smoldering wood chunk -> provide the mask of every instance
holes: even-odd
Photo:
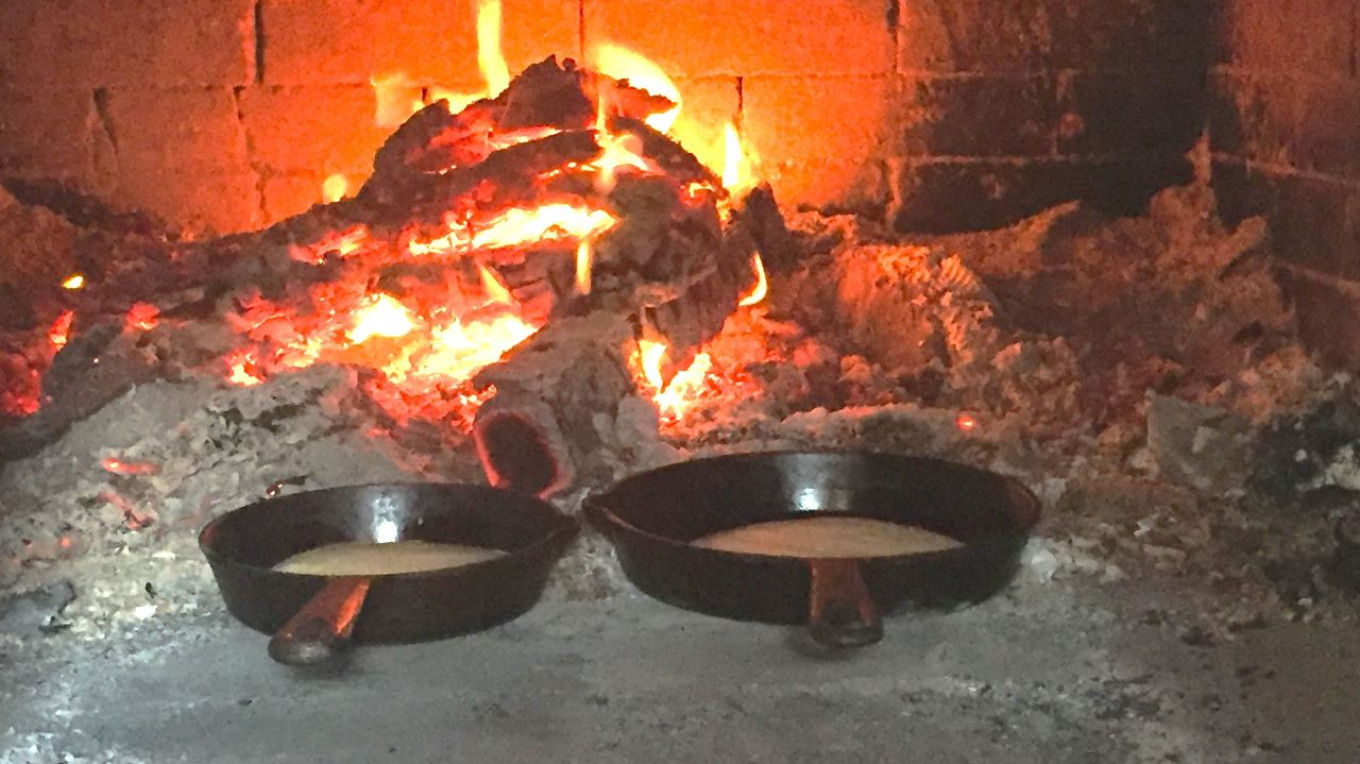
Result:
[[[138,384],[152,381],[156,376],[156,365],[115,325],[97,325],[77,334],[57,356],[43,379],[44,404],[38,412],[0,428],[0,460],[10,460],[30,455],[60,437],[74,423],[91,415]]]
[[[1171,482],[1210,492],[1221,493],[1245,486],[1251,469],[1251,456],[1255,443],[1256,433],[1248,421],[1226,410],[1197,404],[1169,396],[1148,394],[1147,443],[1162,478]]]
[[[582,129],[593,123],[596,117],[596,106],[584,87],[584,75],[569,58],[564,65],[559,65],[554,55],[526,69],[495,99],[504,106],[496,126],[502,130],[513,130],[526,127],[547,126],[563,129]]]
[[[473,382],[478,389],[495,386],[495,395],[478,410],[473,429],[488,473],[526,481],[532,475],[556,474],[554,488],[564,488],[563,475],[573,475],[577,480],[600,476],[606,468],[599,455],[604,444],[595,421],[600,415],[612,422],[619,403],[634,390],[624,352],[632,344],[633,330],[627,317],[598,311],[587,316],[559,318],[514,350],[506,359],[479,372]],[[509,445],[517,431],[525,435],[523,447],[516,450]],[[556,466],[542,463],[545,459],[557,460]]]
[[[743,225],[749,232],[756,248],[761,255],[768,272],[773,274],[788,273],[795,268],[799,260],[797,246],[779,209],[772,190],[767,184],[762,184],[753,190],[733,208],[733,220]]]
[[[694,183],[700,183],[716,188],[721,186],[721,180],[695,156],[664,134],[651,127],[640,119],[624,116],[610,119],[609,128],[617,134],[631,135],[640,141],[640,153],[657,164],[673,181],[682,186]]]
[[[858,350],[897,375],[914,374],[936,359],[948,367],[973,360],[962,336],[994,314],[996,302],[986,285],[955,256],[928,247],[885,245],[844,246],[833,254],[834,301],[837,318]]]

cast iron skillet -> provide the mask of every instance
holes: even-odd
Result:
[[[727,456],[685,462],[632,476],[603,493],[585,499],[586,518],[612,540],[624,571],[638,587],[655,598],[683,608],[734,619],[778,623],[807,623],[814,640],[832,647],[864,646],[882,638],[881,612],[901,603],[943,608],[984,599],[1006,586],[1018,567],[1020,553],[1041,512],[1037,498],[1018,481],[986,471],[935,459],[859,452],[778,452]],[[863,559],[809,559],[745,554],[697,548],[687,542],[709,534],[757,522],[786,519],[813,513],[841,513],[919,526],[964,541],[963,547],[934,553]]]
[[[250,627],[273,635],[268,652],[277,661],[292,665],[316,665],[330,662],[352,641],[359,643],[396,643],[432,640],[477,631],[513,619],[529,609],[539,597],[551,568],[576,531],[576,522],[540,499],[501,489],[467,485],[413,483],[346,487],[306,492],[258,502],[215,518],[200,533],[200,547],[208,560],[230,613]],[[476,564],[427,572],[367,577],[326,577],[273,571],[272,566],[297,553],[332,542],[408,539],[487,546],[507,551],[507,556]]]

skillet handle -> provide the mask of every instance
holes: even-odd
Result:
[[[277,662],[292,666],[315,667],[331,663],[347,648],[356,622],[369,590],[372,579],[346,576],[333,578],[272,636],[268,649],[270,657]]]
[[[862,577],[858,560],[847,558],[810,559],[811,583],[809,594],[809,632],[814,641],[824,646],[834,648],[864,647],[879,642],[883,636],[883,625],[878,607],[871,597]]]

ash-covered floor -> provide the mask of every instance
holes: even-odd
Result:
[[[895,762],[1040,764],[1134,762],[1296,762],[1350,764],[1360,751],[1354,713],[1360,698],[1360,635],[1351,625],[1281,624],[1247,632],[1228,642],[1187,638],[1182,623],[1194,620],[1193,595],[1140,583],[1043,582],[1027,574],[1003,598],[950,614],[900,614],[888,620],[886,640],[874,647],[831,657],[817,654],[796,629],[722,621],[626,594],[596,601],[547,601],[509,626],[433,644],[361,649],[342,676],[303,677],[266,659],[264,638],[217,615],[158,623],[121,639],[72,652],[53,642],[24,663],[5,665],[0,756],[4,762],[311,762],[440,761]]]
[[[452,427],[393,427],[366,404],[354,368],[322,364],[242,389],[207,371],[137,382],[34,452],[0,465],[0,762],[510,761],[1303,762],[1360,762],[1360,631],[1360,532],[1339,543],[1333,529],[1360,525],[1360,385],[1320,368],[1295,337],[1293,315],[1270,276],[1269,238],[1261,221],[1223,229],[1203,187],[1162,193],[1142,218],[1112,219],[1066,204],[1004,230],[901,242],[857,220],[806,215],[794,222],[807,256],[797,271],[772,279],[769,304],[738,312],[706,347],[715,363],[682,419],[663,422],[642,396],[593,423],[592,470],[558,506],[575,513],[584,492],[648,467],[711,454],[783,448],[849,448],[941,456],[1019,477],[1042,498],[1046,510],[1016,583],[1003,597],[955,614],[903,614],[889,620],[883,644],[834,659],[811,652],[795,630],[725,622],[669,608],[634,593],[601,538],[587,533],[559,564],[542,604],[520,620],[487,633],[434,644],[363,650],[343,676],[302,678],[268,661],[264,639],[228,619],[194,537],[206,519],[266,494],[377,481],[483,480],[469,437]]]

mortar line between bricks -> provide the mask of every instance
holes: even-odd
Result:
[[[1313,282],[1335,287],[1360,301],[1360,281],[1284,260],[1277,256],[1271,260],[1272,267],[1285,271],[1293,275]]]
[[[240,131],[245,150],[247,164],[255,177],[256,203],[258,212],[261,216],[260,220],[268,220],[269,218],[265,195],[266,177],[261,165],[257,162],[250,132],[247,128],[242,105],[242,95],[245,87],[234,87],[232,91],[233,101]]]
[[[1255,77],[1260,78],[1292,79],[1298,81],[1311,84],[1323,84],[1352,83],[1352,78],[1343,73],[1317,74],[1306,70],[1287,67],[1265,68],[1232,64],[1219,64],[1209,69],[1209,75],[1224,74],[1247,78]]]
[[[264,6],[263,0],[256,0],[254,7],[253,24],[255,76],[254,80],[256,85],[263,85],[265,80],[265,36],[263,10]]]
[[[1044,155],[1024,156],[1006,155],[984,156],[952,155],[920,155],[900,154],[892,157],[914,166],[936,165],[945,166],[951,165],[964,166],[999,165],[1021,167],[1028,165],[1047,164],[1093,165],[1118,163],[1139,160],[1183,158],[1184,153],[1171,151],[1145,151],[1139,152],[1090,154],[1086,155]]]
[[[1216,152],[1211,155],[1212,160],[1236,164],[1248,169],[1278,176],[1286,175],[1314,181],[1323,182],[1342,187],[1346,189],[1360,191],[1360,180],[1346,178],[1342,176],[1332,175],[1289,165],[1274,163],[1264,162],[1221,152]]]

